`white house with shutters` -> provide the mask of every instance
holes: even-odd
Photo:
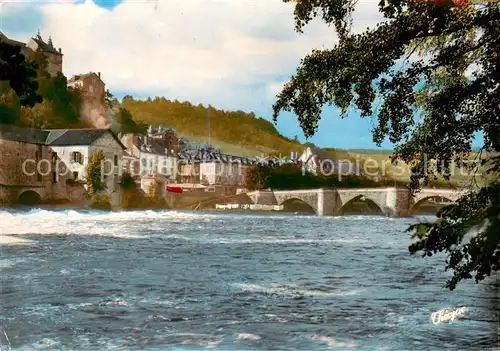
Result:
[[[103,169],[103,176],[107,189],[108,194],[119,193],[119,187],[120,177],[122,173],[122,158],[125,147],[111,130],[107,129],[64,129],[60,130],[48,130],[49,133],[45,143],[50,146],[53,151],[53,160],[57,160],[64,163],[65,172],[72,172],[74,180],[85,182],[86,169],[94,154],[100,151],[104,154]],[[54,166],[52,177],[54,182],[57,182],[60,174]]]

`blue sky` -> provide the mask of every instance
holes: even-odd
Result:
[[[318,21],[308,26],[302,36],[294,32],[293,7],[278,0],[65,0],[35,2],[0,2],[0,30],[13,39],[26,41],[39,30],[45,40],[50,35],[56,47],[61,47],[64,54],[63,70],[66,76],[92,71],[101,72],[102,78],[112,93],[119,97],[129,94],[137,98],[161,96],[171,99],[188,100],[195,104],[211,104],[217,108],[251,111],[264,118],[271,119],[271,109],[276,93],[294,72],[302,57],[313,49],[329,47],[335,42],[335,36],[331,28]],[[375,122],[372,118],[362,118],[355,112],[341,120],[337,109],[328,106],[324,111],[318,132],[309,140],[322,147],[353,148],[376,148],[370,134]],[[361,31],[381,19],[376,9],[377,1],[359,0],[354,20],[354,31]],[[301,141],[305,139],[295,116],[289,113],[282,113],[276,126],[282,134],[293,138],[296,134]],[[382,148],[392,148],[387,141]]]

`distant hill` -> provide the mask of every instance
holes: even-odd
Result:
[[[213,145],[220,148],[226,152],[244,156],[257,156],[263,154],[280,154],[289,156],[292,151],[300,152],[305,148],[298,141],[292,140],[280,134],[273,123],[263,118],[258,117],[252,112],[248,113],[241,111],[231,111],[221,110],[210,107],[210,138]],[[189,102],[173,101],[162,97],[144,100],[136,100],[129,96],[125,96],[120,106],[127,109],[137,121],[148,124],[161,124],[172,127],[181,135],[193,141],[208,141],[208,131],[207,107],[200,104],[195,106]]]

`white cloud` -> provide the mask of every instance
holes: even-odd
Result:
[[[45,37],[50,34],[55,45],[62,48],[64,55],[64,72],[66,76],[91,71],[100,71],[110,91],[131,92],[154,96],[158,95],[213,104],[218,107],[246,109],[265,100],[269,105],[281,86],[283,78],[291,75],[303,56],[315,48],[330,47],[335,41],[334,31],[319,21],[308,26],[304,35],[294,33],[293,7],[278,0],[168,0],[148,1],[128,0],[111,10],[104,9],[87,0],[83,3],[44,3],[40,5],[44,15],[41,33]],[[375,2],[371,0],[361,0],[355,21],[358,31],[379,20]]]

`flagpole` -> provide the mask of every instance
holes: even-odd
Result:
[[[208,145],[210,148],[210,104],[208,105],[207,114],[208,131]]]

